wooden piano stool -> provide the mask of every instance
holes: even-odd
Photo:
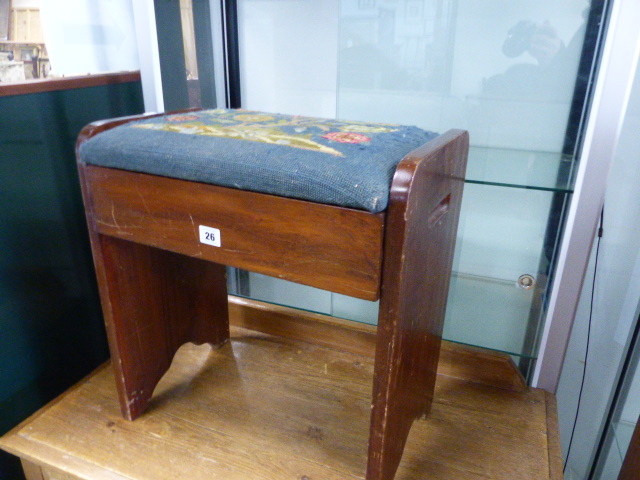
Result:
[[[230,110],[207,110],[157,116],[145,116],[94,123],[83,129],[78,144],[78,159],[91,241],[122,415],[131,421],[142,415],[179,347],[188,342],[221,346],[229,341],[226,265],[240,268],[367,300],[380,300],[366,480],[391,480],[395,474],[413,421],[428,413],[432,402],[468,149],[468,133],[454,130],[438,136],[413,127],[338,121]]]

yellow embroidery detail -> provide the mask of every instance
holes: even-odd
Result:
[[[132,127],[167,131],[178,133],[201,135],[250,141],[278,145],[307,150],[343,157],[344,153],[318,142],[325,139],[342,143],[362,143],[369,142],[370,138],[362,133],[370,135],[397,131],[397,125],[385,124],[369,124],[362,122],[342,122],[309,117],[269,115],[245,110],[225,110],[217,109],[190,114],[168,116],[164,122],[147,122],[131,125]],[[314,135],[319,141],[313,140]]]
[[[312,134],[302,135],[298,134],[294,135],[289,135],[277,129],[249,129],[244,125],[237,128],[234,126],[215,126],[192,123],[169,124],[165,123],[158,124],[152,123],[137,124],[135,128],[142,128],[167,131],[178,133],[203,135],[216,137],[237,139],[270,144],[288,146],[294,148],[305,149],[342,157],[345,156],[339,151],[311,140]]]

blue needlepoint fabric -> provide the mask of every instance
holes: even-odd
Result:
[[[102,132],[81,145],[80,158],[85,163],[182,179],[360,209],[376,213],[386,209],[391,181],[397,165],[406,154],[438,135],[415,127],[342,121],[238,110],[217,109],[169,115],[136,121]]]

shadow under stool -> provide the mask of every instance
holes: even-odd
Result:
[[[371,301],[380,300],[366,480],[391,480],[395,475],[412,422],[429,411],[433,393],[468,151],[468,133],[454,129],[440,136],[414,127],[341,121],[236,110],[203,110],[123,118],[93,123],[84,128],[78,140],[77,155],[90,236],[122,414],[131,421],[143,413],[160,378],[166,373],[178,348],[185,343],[221,345],[229,340],[226,266],[232,266]]]

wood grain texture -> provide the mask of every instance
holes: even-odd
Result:
[[[40,79],[18,82],[4,84],[0,84],[0,97],[21,95],[74,89],[100,86],[140,81],[140,74],[137,70],[130,72],[122,72],[71,77],[60,78]]]
[[[90,226],[99,233],[172,251],[368,300],[378,299],[383,228],[383,216],[366,212],[205,184],[80,164],[87,186],[87,204]],[[221,247],[215,247],[199,242],[199,225],[220,229]]]
[[[482,384],[516,392],[522,392],[527,390],[526,381],[510,355],[498,352],[488,351],[477,347],[447,342],[443,342],[440,351],[440,359],[438,365],[438,374],[445,375],[465,380],[478,382]]]
[[[144,409],[158,380],[165,373],[178,346],[191,338],[194,328],[205,330],[205,320],[190,310],[204,290],[190,282],[191,292],[174,288],[175,278],[182,278],[179,255],[185,255],[188,274],[204,270],[204,260],[232,266],[368,300],[381,299],[375,360],[367,480],[391,480],[395,475],[412,422],[429,411],[433,394],[468,148],[468,133],[450,130],[406,156],[399,164],[391,186],[389,207],[384,215],[176,179],[87,165],[78,163],[116,374],[122,410],[128,419],[136,418]],[[91,125],[82,132],[77,145],[99,132],[132,119],[128,118]],[[219,245],[204,245],[198,230],[204,226],[219,230]],[[181,330],[172,318],[186,305],[188,318],[197,317],[189,327]],[[226,337],[220,334],[208,343],[221,343]]]
[[[194,480],[266,480],[295,479],[351,480],[364,478],[370,401],[374,365],[372,358],[234,328],[231,342],[216,351],[206,346],[185,345],[178,351],[174,363],[158,386],[147,414],[132,423],[123,419],[118,410],[112,367],[102,368],[51,405],[0,439],[0,447],[48,471],[66,472],[70,479],[113,480],[174,480],[179,477]],[[515,392],[438,374],[434,404],[429,418],[417,421],[411,431],[397,474],[396,480],[524,480],[549,478],[549,439],[558,433],[548,430],[546,393],[537,389]]]
[[[404,442],[415,419],[428,413],[432,399],[441,341],[468,151],[468,132],[452,129],[411,153],[400,162],[392,183],[386,223],[382,282],[372,406],[371,431],[367,480],[391,480],[402,456]]]
[[[552,394],[545,391],[546,413],[547,422],[548,442],[549,472],[549,478],[553,480],[564,480],[563,466],[564,466],[559,435],[554,435],[550,432],[559,432],[558,415],[558,410],[556,397]]]
[[[230,295],[229,302],[230,321],[232,325],[288,339],[306,342],[373,358],[375,354],[376,332],[376,326],[351,321],[280,305],[276,305],[247,298],[238,297]]]
[[[42,476],[43,480],[84,480],[75,475],[65,472],[49,467],[42,467],[41,472],[42,470]]]
[[[374,358],[377,338],[377,327],[375,326],[259,301],[229,295],[229,309],[231,325],[248,329],[292,340],[307,342],[347,352]],[[497,388],[523,393],[528,388],[522,375],[509,355],[480,348],[443,341],[441,346],[437,374]]]
[[[221,345],[229,339],[228,310],[226,287],[226,270],[224,266],[99,234],[92,230],[90,236],[109,344],[114,366],[122,414],[129,420],[137,418],[146,408],[155,387],[170,365],[174,355],[180,346],[187,342]]]
[[[44,480],[44,476],[41,467],[26,460],[21,460],[22,467],[24,475],[27,480]]]

